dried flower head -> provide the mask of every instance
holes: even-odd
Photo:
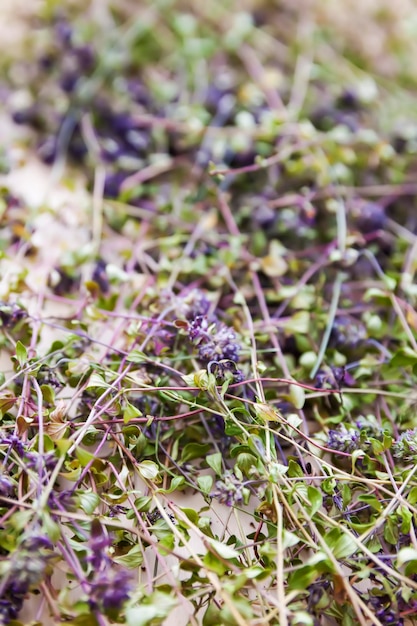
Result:
[[[401,434],[399,438],[395,441],[392,447],[392,451],[395,458],[402,461],[409,462],[416,461],[417,457],[417,428],[413,428],[415,429],[410,429]]]
[[[224,474],[223,480],[216,481],[216,490],[209,494],[220,502],[229,506],[240,506],[249,498],[249,490],[235,474],[227,470]]]
[[[236,335],[234,331],[221,322],[214,322],[210,324],[206,317],[199,315],[192,320],[189,325],[189,335],[194,345],[198,346],[199,358],[205,362],[227,360],[235,362],[239,360],[240,345],[236,342]]]
[[[329,430],[328,435],[327,447],[328,447],[334,450],[346,452],[352,452],[360,448],[360,433],[357,429],[351,428],[347,429],[343,424],[336,430]]]

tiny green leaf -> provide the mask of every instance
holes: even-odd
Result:
[[[213,477],[209,475],[205,475],[203,476],[199,476],[197,479],[197,483],[199,487],[204,494],[208,494],[211,492],[213,484]]]
[[[95,493],[91,491],[82,491],[78,493],[78,497],[81,508],[88,514],[91,515],[95,510],[99,504],[100,500],[99,496]]]
[[[17,341],[16,346],[16,358],[19,364],[20,368],[23,368],[27,361],[27,350],[25,346],[23,345],[21,341]]]
[[[222,474],[222,457],[221,453],[213,453],[215,454],[207,455],[206,460],[207,464],[213,469],[217,476]]]
[[[145,460],[138,464],[137,468],[142,477],[148,480],[153,480],[157,478],[159,471],[158,465],[154,462],[149,460]]]

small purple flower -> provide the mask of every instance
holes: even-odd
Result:
[[[358,229],[364,234],[368,234],[380,230],[384,230],[387,222],[387,217],[383,206],[377,203],[361,201],[354,207],[352,212]]]
[[[398,614],[398,609],[391,599],[387,594],[383,594],[379,595],[370,593],[369,598],[369,603],[374,611],[375,615],[384,626],[388,626],[392,625],[399,626],[403,626],[404,622],[403,618]]]
[[[200,340],[204,337],[208,336],[209,323],[206,317],[202,316],[203,315],[198,315],[191,321],[188,327],[189,337],[194,341]]]
[[[92,522],[91,535],[89,541],[89,546],[91,550],[91,555],[87,557],[87,561],[91,563],[95,571],[98,571],[102,566],[106,564],[109,558],[106,551],[111,544],[111,540],[108,535],[105,534],[101,525],[96,519]]]
[[[205,292],[199,289],[192,289],[178,295],[179,296],[174,296],[169,292],[164,294],[165,298],[172,304],[176,315],[179,318],[184,318],[191,322],[200,317],[207,317],[209,324],[217,319],[215,315],[209,312],[213,305],[211,301],[207,297]]]
[[[110,611],[119,611],[125,602],[129,599],[132,588],[132,583],[130,574],[124,570],[117,571],[111,570],[108,572],[102,572],[100,576],[96,579],[93,588],[93,593],[97,595],[99,601],[105,612]]]
[[[123,570],[115,569],[114,564],[108,554],[107,549],[111,544],[111,539],[104,531],[102,526],[98,520],[94,520],[91,529],[91,535],[88,543],[91,553],[86,559],[92,566],[92,573],[89,583],[90,587],[89,602],[92,609],[97,609],[105,613],[112,615],[117,614],[120,610],[124,602],[129,599],[130,593],[132,590],[132,583],[131,576],[127,571]]]
[[[362,345],[367,338],[367,332],[365,327],[361,321],[347,315],[340,315],[335,319],[331,334],[331,345],[338,349],[352,350]]]
[[[189,308],[186,314],[187,319],[191,320],[198,316],[207,316],[211,307],[211,303],[203,292],[195,288],[188,296],[185,300]]]
[[[220,361],[213,361],[208,363],[207,369],[209,373],[213,373],[216,377],[216,379],[222,382],[226,380],[233,383],[239,383],[246,379],[242,371],[238,369],[235,362],[229,359],[225,359]]]
[[[211,493],[211,497],[215,498],[220,502],[230,507],[233,506],[239,506],[243,504],[248,495],[248,491],[237,477],[231,472],[225,472],[223,479],[216,482],[216,490]]]
[[[410,429],[401,434],[399,438],[393,443],[392,449],[394,457],[400,460],[407,462],[416,461],[417,457],[417,428],[413,428],[415,429]]]
[[[8,497],[12,495],[14,490],[14,486],[12,481],[9,477],[5,475],[1,475],[0,478],[0,495]]]
[[[11,622],[9,621],[16,619],[23,604],[23,598],[17,598],[9,599],[5,597],[0,600],[0,625],[5,626]]]
[[[11,449],[15,450],[18,456],[22,458],[25,453],[25,445],[18,436],[13,434],[11,435],[2,435],[0,432],[0,445],[5,445],[3,444],[9,445]]]
[[[79,77],[75,71],[68,70],[63,72],[60,79],[59,83],[61,87],[64,92],[69,93],[73,92],[78,81]]]
[[[117,198],[121,191],[121,187],[124,180],[128,177],[129,173],[125,171],[120,170],[114,173],[110,173],[106,175],[104,186],[104,195],[109,198]]]
[[[336,387],[340,389],[343,386],[355,386],[355,380],[349,373],[346,367],[329,366],[331,367],[325,369],[320,369],[317,373],[314,381],[315,387],[320,389],[329,387],[334,388]]]
[[[236,340],[236,335],[234,331],[221,322],[216,321],[210,324],[207,318],[203,316],[197,316],[189,323],[189,336],[193,343],[198,347],[200,359],[207,362],[214,361],[229,360],[234,362],[238,362],[240,347]]]
[[[44,575],[48,559],[50,558],[52,545],[50,541],[45,535],[35,534],[27,537],[5,562],[6,567],[1,582],[0,619],[0,624],[8,624],[12,619],[16,619],[22,607],[25,596],[31,588],[38,584]]]
[[[70,46],[73,34],[72,28],[68,22],[63,19],[57,21],[55,28],[55,34],[58,42],[64,46]]]
[[[108,276],[106,272],[107,264],[103,259],[99,259],[96,263],[92,275],[92,279],[99,287],[100,291],[104,294],[108,293],[110,286]]]
[[[25,455],[24,459],[28,468],[36,470],[41,466],[47,470],[52,470],[55,466],[58,460],[53,451],[46,453],[41,457],[38,452],[34,451],[28,451]],[[39,462],[42,461],[42,463]]]
[[[79,70],[84,72],[89,71],[94,67],[95,61],[95,55],[93,50],[90,45],[82,45],[74,48],[73,53],[77,60],[78,64]]]
[[[358,430],[351,428],[347,429],[343,424],[336,430],[329,430],[327,446],[328,447],[334,450],[346,452],[352,452],[360,448],[360,433]]]

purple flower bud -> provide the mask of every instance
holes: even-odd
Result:
[[[367,332],[365,327],[362,322],[352,317],[352,318],[346,315],[341,315],[335,319],[332,330],[331,337],[331,342],[333,346],[339,349],[344,349],[348,350],[356,348],[362,344],[367,338]]]
[[[16,303],[7,303],[3,301],[0,301],[0,321],[2,326],[9,327],[13,326],[19,321],[27,316],[26,310],[21,307]]]
[[[25,445],[17,435],[9,435],[7,436],[0,434],[0,445],[5,444],[10,446],[14,450],[15,450],[19,457],[23,457],[25,453],[26,447]]]
[[[197,315],[189,324],[189,336],[193,343],[198,346],[199,354],[200,359],[207,362],[214,361],[228,360],[238,362],[240,347],[236,342],[236,335],[234,331],[221,322],[215,321],[210,325],[206,316]]]
[[[387,217],[383,206],[374,202],[365,202],[361,201],[352,211],[357,227],[362,233],[367,234],[380,230],[384,230],[387,222]]]
[[[92,279],[100,288],[101,292],[105,294],[109,292],[109,288],[110,286],[108,277],[106,271],[107,263],[103,259],[99,259],[96,264],[92,275]]]
[[[126,570],[118,570],[106,568],[106,570],[99,573],[91,583],[91,592],[89,600],[90,604],[93,608],[99,608],[104,612],[117,613],[121,609],[123,605],[129,598],[133,587],[132,583],[131,576]]]
[[[45,139],[38,147],[38,153],[40,157],[45,163],[50,165],[55,161],[57,154],[57,140],[55,136],[50,136]]]
[[[8,497],[12,495],[14,490],[14,486],[13,483],[10,478],[4,475],[0,476],[0,495]]]
[[[82,45],[84,46],[79,46],[72,51],[77,60],[80,71],[87,72],[93,68],[95,61],[95,57],[94,52],[91,46],[87,45]]]
[[[71,44],[72,34],[72,28],[68,22],[64,20],[60,20],[56,23],[55,30],[56,36],[59,42],[65,46],[69,46]]]
[[[122,184],[129,174],[123,171],[119,171],[107,175],[105,179],[104,190],[104,195],[109,198],[117,198],[120,193],[120,189]]]
[[[59,81],[60,86],[65,93],[70,93],[74,91],[77,82],[79,78],[78,74],[72,71],[68,71],[63,73]]]
[[[407,462],[415,462],[417,459],[417,428],[413,428],[415,429],[410,429],[401,434],[399,438],[393,443],[392,449],[394,457],[400,460]]]
[[[231,472],[225,472],[223,480],[218,480],[216,483],[216,490],[210,494],[210,495],[229,507],[236,505],[238,506],[242,504],[244,500],[244,487],[239,479]]]
[[[352,452],[360,448],[360,435],[359,431],[352,428],[348,429],[343,425],[341,425],[338,430],[329,430],[328,437],[327,447],[335,450],[347,452]]]

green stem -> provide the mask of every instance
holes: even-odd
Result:
[[[334,285],[334,289],[330,306],[327,324],[322,340],[316,362],[310,374],[310,378],[314,379],[321,365],[328,345],[339,301],[341,291],[341,287],[344,279],[344,274],[340,271],[337,275]]]

